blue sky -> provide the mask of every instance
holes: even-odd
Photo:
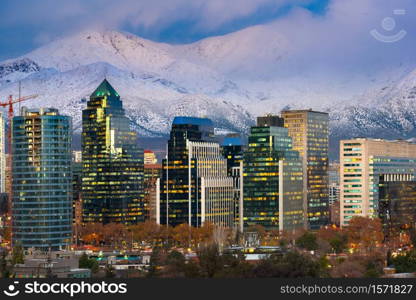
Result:
[[[0,0],[0,61],[22,55],[56,38],[92,27],[127,31],[152,40],[171,43],[189,43],[209,36],[225,34],[254,25],[268,23],[283,18],[299,7],[306,9],[318,17],[325,15],[330,0],[241,0],[235,1],[223,0],[78,0]]]

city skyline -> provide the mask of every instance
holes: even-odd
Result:
[[[253,279],[237,288],[239,293],[248,286],[254,297],[268,285],[278,297],[289,294],[376,295],[415,294],[413,283],[390,280],[416,277],[416,67],[415,0],[151,0],[77,0],[60,2],[51,0],[3,0],[0,7],[0,278],[8,285],[0,291],[8,296],[54,292],[59,287],[63,296],[95,293],[132,294],[130,278],[214,279],[203,289],[221,295],[215,283],[223,279]],[[175,289],[161,289],[182,296],[180,284]],[[228,289],[238,298],[232,281],[227,281]],[[273,284],[256,279],[274,278]],[[150,296],[157,297],[160,289],[155,289]],[[359,277],[362,282],[346,280]]]

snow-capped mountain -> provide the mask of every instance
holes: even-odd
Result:
[[[253,123],[256,115],[267,113],[279,113],[282,108],[308,108],[329,111],[331,115],[332,136],[339,138],[362,136],[411,138],[416,132],[416,109],[414,103],[416,95],[416,72],[413,66],[406,64],[389,68],[377,73],[367,69],[353,76],[348,73],[308,68],[307,62],[300,60],[289,38],[275,33],[269,26],[255,26],[223,36],[211,37],[188,45],[174,45],[152,42],[127,33],[111,31],[86,31],[52,42],[18,58],[0,63],[0,99],[4,99],[10,94],[17,94],[19,80],[24,94],[39,94],[38,98],[25,102],[26,106],[53,106],[73,117],[75,130],[80,130],[81,111],[86,105],[86,99],[105,76],[120,94],[133,127],[143,136],[159,136],[168,134],[174,115],[206,116],[213,119],[219,132],[235,131],[246,132]]]

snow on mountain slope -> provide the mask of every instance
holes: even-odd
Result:
[[[337,138],[356,136],[401,137],[407,138],[416,133],[416,111],[414,103],[416,92],[416,72],[413,65],[394,66],[379,73],[367,69],[358,74],[326,69],[324,65],[320,70],[308,68],[308,62],[297,59],[296,50],[287,37],[278,34],[266,25],[260,25],[222,36],[209,38],[187,45],[171,45],[149,41],[130,34],[111,31],[98,32],[86,31],[55,41],[21,57],[0,63],[0,99],[4,99],[9,94],[17,94],[19,79],[22,84],[23,94],[40,94],[39,98],[25,102],[29,106],[54,106],[74,118],[74,127],[79,131],[81,124],[81,110],[85,107],[88,96],[106,76],[120,94],[133,126],[144,136],[158,136],[168,134],[173,116],[178,115],[206,116],[214,119],[218,131],[237,131],[246,132],[257,114],[277,113],[284,108],[309,108],[329,111],[331,115],[332,135]]]

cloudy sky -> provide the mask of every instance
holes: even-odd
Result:
[[[152,40],[173,43],[189,43],[206,37],[228,33],[258,24],[266,24],[272,28],[270,32],[286,36],[302,52],[315,53],[314,61],[328,60],[328,53],[339,53],[332,58],[348,62],[351,58],[360,57],[366,60],[401,60],[405,58],[414,58],[416,42],[416,1],[411,0],[221,0],[52,0],[0,0],[0,60],[16,57],[59,37],[86,29],[110,29],[127,31]],[[376,29],[380,37],[389,39],[402,36],[396,43],[383,43],[371,36],[370,31]],[[398,13],[394,11],[398,9],[402,10]]]

